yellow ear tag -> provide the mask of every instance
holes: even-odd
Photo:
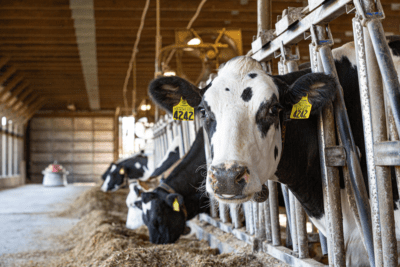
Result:
[[[300,101],[297,104],[293,105],[292,111],[290,117],[292,119],[307,119],[309,118],[312,106],[309,102],[308,99],[308,95],[307,95],[303,97],[302,97]]]
[[[189,105],[186,100],[183,100],[182,96],[181,98],[180,103],[173,107],[173,118],[174,120],[187,121],[193,121],[194,119],[194,108]]]
[[[121,168],[119,172],[120,175],[124,175],[124,173],[125,173],[123,168]]]
[[[181,211],[180,210],[179,205],[177,198],[176,197],[173,203],[173,210],[177,212]]]

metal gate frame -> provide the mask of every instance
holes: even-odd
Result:
[[[263,203],[246,202],[240,205],[217,203],[211,199],[211,215],[201,214],[199,218],[251,245],[255,251],[263,251],[293,266],[325,266],[308,257],[308,242],[316,242],[320,240],[323,253],[329,254],[329,266],[346,266],[338,168],[342,167],[345,181],[347,198],[368,255],[371,266],[397,266],[398,257],[389,166],[395,166],[397,186],[400,192],[400,146],[398,129],[400,129],[400,85],[381,22],[385,17],[379,0],[313,0],[309,0],[308,10],[291,9],[285,10],[282,18],[277,24],[276,34],[262,27],[262,23],[266,23],[264,8],[268,9],[267,0],[258,0],[259,12],[259,35],[252,45],[252,57],[260,62],[266,62],[269,67],[274,56],[282,58],[278,65],[280,74],[297,71],[298,49],[294,55],[291,48],[302,40],[311,38],[310,51],[310,60],[313,72],[323,72],[335,77],[337,85],[337,93],[336,100],[322,111],[319,117],[318,134],[327,230],[327,236],[315,234],[307,234],[305,226],[306,216],[300,204],[286,186],[282,187],[287,213],[286,244],[293,246],[292,250],[281,245],[281,240],[276,182],[268,181],[270,195],[269,200]],[[364,184],[359,159],[360,155],[354,141],[344,102],[343,90],[339,82],[331,50],[333,39],[328,23],[345,13],[355,12],[353,24],[362,112],[363,127],[365,140],[370,199]],[[165,152],[167,147],[166,128],[169,122],[164,121],[155,126],[155,152],[162,156],[161,151]],[[185,123],[177,124],[183,141],[181,147],[186,153],[192,143],[188,128]],[[208,165],[210,162],[210,146],[205,132],[205,147]],[[198,119],[195,130],[199,130]],[[243,229],[243,218],[246,224]],[[161,158],[157,155],[156,162]]]

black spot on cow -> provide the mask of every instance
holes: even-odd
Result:
[[[246,102],[250,101],[253,95],[252,90],[252,88],[251,87],[247,87],[243,92],[241,96],[242,99]]]
[[[225,91],[230,91],[230,89],[229,88],[225,88]]]
[[[251,73],[250,72],[249,77],[253,79],[253,78],[257,77],[257,74],[255,73]]]
[[[203,100],[199,108],[203,110],[204,114],[202,117],[204,119],[203,124],[208,134],[210,143],[211,143],[211,140],[216,130],[217,121],[216,120],[215,115],[212,111],[206,100]]]
[[[274,151],[274,155],[275,161],[278,155],[278,150],[277,146],[275,146]]]
[[[268,100],[263,101],[260,105],[256,114],[255,119],[257,126],[260,131],[263,138],[266,137],[267,134],[272,124],[273,125],[277,128],[279,124],[279,117],[280,105],[278,101],[277,97],[274,93],[271,98]]]

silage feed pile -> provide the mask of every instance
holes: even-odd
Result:
[[[54,237],[55,249],[48,251],[37,251],[7,255],[0,257],[0,266],[25,266],[29,267],[38,266],[80,267],[85,266],[117,267],[124,266],[211,266],[287,266],[272,258],[265,255],[249,253],[230,254],[218,254],[218,250],[210,248],[205,241],[198,241],[194,235],[180,238],[175,244],[163,245],[157,245],[150,243],[147,228],[143,226],[135,231],[125,228],[125,222],[127,211],[125,201],[128,191],[123,189],[116,192],[106,194],[97,187],[85,192],[69,207],[64,211],[53,216],[60,216],[79,217],[80,221],[65,235]]]

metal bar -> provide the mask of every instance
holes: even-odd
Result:
[[[290,205],[289,194],[287,186],[283,184],[281,184],[281,188],[284,200],[286,213],[287,218],[286,233],[286,247],[290,247],[291,245],[293,248],[292,235],[291,237],[292,234],[290,230],[292,226],[292,220],[290,210],[291,210]]]
[[[290,190],[289,192],[290,211],[291,226],[290,224],[291,230],[291,231],[293,250],[294,252],[298,252],[298,245],[297,226],[297,222],[295,204],[295,198],[292,192]]]
[[[378,190],[377,185],[377,171],[375,167],[375,159],[372,123],[370,101],[370,90],[372,92],[374,86],[382,87],[382,83],[381,76],[377,73],[377,64],[375,59],[371,50],[371,43],[368,32],[363,30],[360,20],[355,18],[353,20],[353,27],[355,43],[355,49],[357,61],[358,78],[362,113],[364,135],[367,166],[370,192],[371,207],[372,225],[374,246],[375,260],[376,266],[383,266],[383,255],[381,233]],[[371,67],[367,65],[371,63]]]
[[[257,203],[258,207],[259,217],[259,223],[257,227],[259,228],[261,233],[260,234],[257,238],[262,241],[266,239],[265,221],[265,212],[263,203]]]
[[[272,28],[271,10],[271,5],[272,1],[270,0],[258,0],[257,3],[257,37],[260,37],[260,34],[264,31]]]
[[[319,232],[319,236],[320,240],[321,250],[323,255],[328,255],[328,250],[327,239],[325,235],[321,232]]]
[[[219,216],[222,222],[225,223],[229,222],[228,209],[229,205],[221,202],[219,202]]]
[[[359,161],[357,149],[355,145],[344,101],[343,90],[339,82],[330,46],[322,46],[319,50],[321,57],[321,59],[325,72],[335,77],[337,86],[337,92],[336,99],[334,102],[334,109],[337,127],[342,141],[347,153],[347,164],[354,192],[358,210],[361,220],[362,230],[366,243],[367,250],[369,257],[371,266],[375,266],[375,259],[374,254],[372,232],[371,211],[368,197],[364,182],[362,177],[362,173]]]
[[[271,60],[274,56],[274,52],[279,50],[282,44],[285,45],[290,45],[295,44],[304,39],[304,33],[308,31],[312,25],[317,25],[323,23],[327,23],[331,21],[340,16],[346,12],[345,5],[353,1],[349,0],[330,0],[325,3],[321,6],[316,9],[309,14],[300,21],[293,25],[289,29],[273,40],[262,49],[251,56],[258,61],[264,61]]]
[[[268,200],[263,203],[264,207],[265,221],[266,241],[269,243],[272,242],[272,235],[271,224],[270,207],[269,200]]]
[[[379,166],[400,166],[400,142],[398,141],[387,141],[385,142],[375,143],[374,149],[375,151],[375,164]]]
[[[399,135],[396,129],[394,124],[392,111],[388,105],[386,105],[387,109],[386,107],[388,125],[390,130],[390,140],[393,141],[399,141]],[[397,184],[398,191],[400,192],[400,166],[395,166],[395,173]],[[387,98],[386,93],[385,95],[385,101]]]
[[[318,120],[318,137],[322,182],[324,202],[326,227],[327,247],[329,254],[329,266],[344,266],[345,259],[343,231],[342,224],[341,204],[337,205],[340,194],[338,183],[339,181],[339,174],[337,169],[332,167],[328,167],[326,163],[325,152],[325,147],[330,146],[335,146],[336,137],[335,130],[335,125],[332,107],[332,105],[328,105],[321,113]],[[314,45],[310,44],[310,58],[313,72],[323,72],[324,70],[321,60]],[[334,210],[333,208],[334,203],[336,208]]]
[[[368,141],[367,160],[368,172],[374,177],[373,181],[377,182],[379,200],[371,199],[379,205],[381,235],[382,241],[382,253],[384,266],[397,266],[398,257],[393,206],[393,201],[391,177],[389,167],[375,166],[373,143],[377,143],[387,141],[387,134],[383,86],[382,82],[382,78],[378,71],[378,63],[373,48],[370,36],[368,31],[364,31],[366,61],[366,65],[368,72],[368,88],[364,86],[360,86],[360,94],[362,97],[362,111],[366,113],[363,119],[364,125],[371,126],[366,122],[372,123],[372,129],[364,129],[366,148]],[[370,104],[368,100],[368,90],[369,92]],[[373,103],[368,111],[371,102]],[[396,154],[400,154],[399,150]]]
[[[308,244],[308,240],[306,226],[306,214],[299,201],[296,198],[295,203],[296,214],[297,224],[298,244],[298,246],[299,258],[304,259],[302,258],[307,258],[309,257]]]
[[[398,130],[400,129],[400,86],[397,74],[391,53],[388,45],[386,41],[385,34],[380,20],[374,19],[366,23],[368,28],[373,46],[381,74],[388,99],[393,112],[393,119]]]
[[[278,195],[276,182],[269,180],[268,181],[269,193],[270,209],[271,219],[272,239],[272,244],[275,246],[280,246],[281,244],[280,233],[279,216]]]
[[[242,222],[239,213],[239,209],[240,205],[232,203],[233,204],[229,204],[230,214],[232,221],[232,223],[236,229],[241,228],[242,226]]]

